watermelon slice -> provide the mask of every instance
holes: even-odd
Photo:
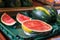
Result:
[[[4,13],[1,17],[1,22],[6,25],[10,26],[15,24],[17,22],[6,13]]]
[[[29,33],[37,32],[40,33],[48,32],[52,30],[52,26],[43,21],[39,20],[30,20],[23,22],[22,27],[22,28],[25,32],[26,34],[26,32]]]
[[[24,21],[31,20],[31,18],[29,18],[29,17],[22,14],[18,13],[16,17],[16,18],[19,23],[23,23]]]

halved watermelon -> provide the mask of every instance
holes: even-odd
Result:
[[[25,22],[23,21],[31,20],[31,18],[29,18],[29,17],[22,14],[18,13],[16,17],[17,21],[20,23]]]
[[[48,32],[52,30],[52,26],[43,21],[39,20],[30,20],[23,22],[22,27],[22,29],[23,29],[25,33],[33,33],[33,32],[36,33],[34,32],[41,33]],[[29,34],[27,34],[27,35],[28,35]]]
[[[6,25],[10,26],[15,24],[17,22],[6,13],[4,13],[1,17],[1,22]]]

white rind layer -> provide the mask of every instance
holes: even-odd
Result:
[[[2,17],[7,13],[4,13],[1,17],[1,22],[5,24],[6,25],[10,26],[15,24],[17,22],[15,21],[11,23],[7,23],[2,20]]]
[[[25,34],[29,36],[36,36],[38,34],[34,34],[28,33],[24,31]]]
[[[38,30],[40,31],[31,29],[30,30],[38,32],[47,32],[52,30],[52,26],[44,22],[42,22],[50,26],[50,29],[48,30],[42,31]],[[26,27],[24,24],[24,22],[31,21],[31,17],[30,20],[27,20],[22,22],[17,18],[18,14],[17,14],[16,18],[19,23],[20,23]],[[36,21],[40,21],[42,20],[38,20],[32,19]],[[27,28],[29,29],[28,26]]]
[[[15,24],[16,22],[17,21],[10,23],[10,24],[5,22],[2,20],[0,21],[6,25],[9,25],[10,26]]]
[[[19,12],[16,17],[17,21],[20,23],[23,23],[24,21],[22,22],[18,19],[18,16]],[[30,19],[32,18],[28,19],[29,20],[32,20]],[[27,21],[26,19],[25,22],[26,21]]]
[[[30,30],[37,32],[47,32],[52,30],[52,26],[44,22],[42,22],[50,26],[50,29],[42,31],[38,30],[40,31],[31,29]],[[26,21],[25,21],[21,24],[24,25],[26,27],[24,24],[24,22],[31,21],[33,20],[28,20]],[[40,20],[34,20],[37,21],[42,21]],[[28,26],[27,28],[29,29]]]

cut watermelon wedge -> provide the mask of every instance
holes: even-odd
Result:
[[[10,26],[15,24],[17,22],[6,13],[4,13],[1,17],[1,22],[6,25]]]
[[[40,32],[44,32],[51,31],[52,30],[52,26],[40,20],[29,20],[24,22],[23,21],[22,27],[26,32],[31,31]]]
[[[25,34],[31,36],[31,37],[37,35],[45,35],[49,34],[52,29],[52,26],[43,21],[39,20],[28,20],[22,23],[22,29],[23,29]]]
[[[16,18],[19,23],[23,23],[24,21],[31,20],[31,18],[29,18],[29,17],[22,14],[18,13],[16,17]]]

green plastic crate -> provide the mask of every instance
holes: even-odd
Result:
[[[59,28],[58,28],[57,24],[55,24],[53,25],[53,29],[49,34],[45,36],[39,35],[40,36],[37,35],[36,37],[32,37],[25,35],[25,34],[22,29],[21,26],[21,24],[17,22],[15,25],[11,26],[7,26],[1,23],[0,24],[0,29],[6,36],[10,38],[10,40],[42,40],[42,39],[46,40],[44,39],[58,34],[58,32]],[[21,12],[21,13],[32,18],[30,14],[26,14],[29,13],[30,13],[30,11],[26,12],[25,11]],[[13,17],[16,21],[15,16],[13,16]],[[11,12],[14,13],[18,13],[16,12]],[[10,13],[9,11],[8,13]],[[14,28],[15,27],[17,28]]]
[[[58,26],[57,25],[53,25],[53,29],[48,35],[44,36],[39,35],[39,36],[34,37],[30,37],[24,34],[23,30],[22,30],[21,26],[18,28],[13,28],[13,26],[9,27],[4,25],[1,23],[0,24],[0,29],[6,36],[10,38],[10,40],[26,40],[24,39],[29,40],[42,40],[42,39],[46,40],[44,39],[58,34],[57,30],[58,32]],[[18,26],[17,24],[16,26]]]

